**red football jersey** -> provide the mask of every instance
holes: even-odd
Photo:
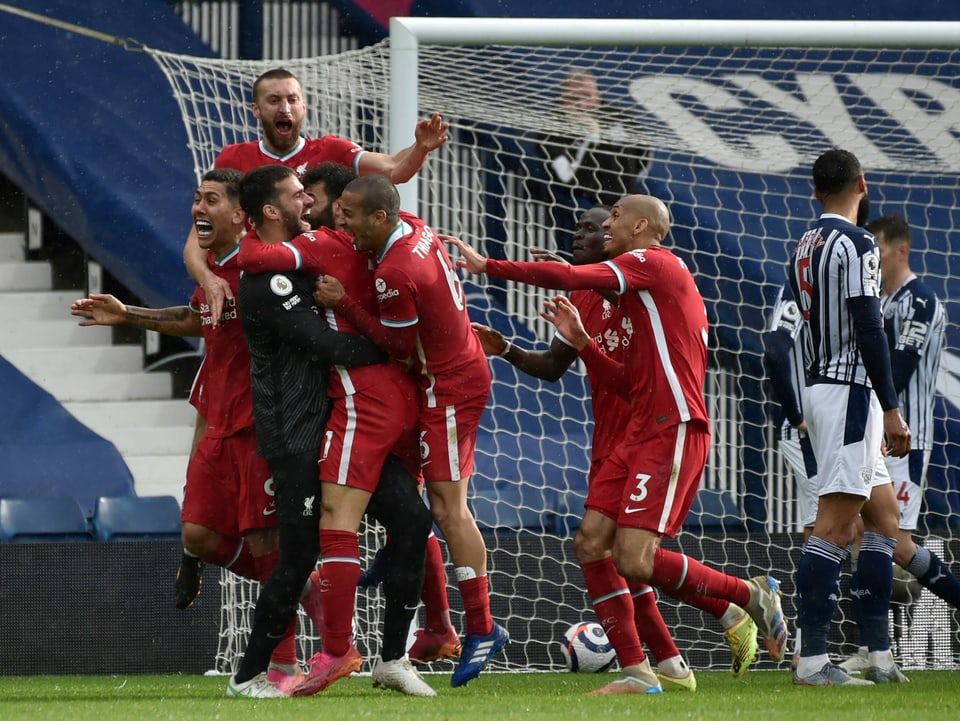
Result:
[[[220,326],[215,330],[212,325],[212,316],[203,290],[197,285],[190,301],[190,306],[201,315],[206,351],[190,400],[208,422],[207,435],[212,438],[225,437],[254,425],[252,398],[250,384],[250,356],[235,300],[225,300]],[[235,298],[237,297],[240,268],[238,261],[239,248],[235,249],[219,260],[208,254],[208,264],[214,273],[228,282]]]
[[[464,388],[489,388],[490,380],[489,366],[478,337],[471,327],[464,294],[456,269],[435,232],[420,219],[408,213],[400,212],[401,223],[379,255],[375,281],[381,322],[387,329],[405,329],[416,326],[417,333],[414,361],[420,386],[425,395],[424,401],[428,407],[434,407],[452,391],[461,397]]]
[[[708,423],[703,391],[706,373],[708,324],[703,300],[685,263],[666,248],[655,246],[647,249],[634,250],[602,263],[583,266],[537,262],[488,261],[487,272],[493,276],[520,281],[546,288],[574,290],[579,289],[614,290],[620,294],[620,311],[632,334],[622,336],[623,364],[620,382],[625,384],[623,395],[631,398],[631,422],[625,434],[635,440],[655,435],[662,427],[692,420]]]
[[[591,388],[591,401],[594,419],[594,426],[591,457],[593,462],[603,459],[610,454],[622,438],[630,416],[630,406],[603,374],[588,366],[587,373]],[[632,329],[629,323],[624,323],[618,307],[612,304],[595,291],[578,290],[571,293],[570,300],[577,307],[586,331],[602,349],[614,359],[622,363],[624,349],[631,341]]]
[[[249,272],[256,273],[279,271],[304,270],[316,276],[331,275],[337,278],[344,287],[346,293],[368,313],[374,316],[378,315],[378,303],[374,287],[375,260],[370,252],[357,252],[351,236],[343,232],[322,228],[298,236],[288,242],[276,244],[264,244],[254,233],[245,237],[240,246],[240,267]],[[332,365],[328,393],[332,397],[343,397],[382,381],[383,371],[379,365],[354,368]],[[329,326],[336,331],[355,333],[360,332],[340,313],[327,309],[325,316]]]
[[[351,168],[357,173],[359,158],[365,151],[354,142],[334,135],[327,135],[320,138],[310,139],[301,137],[297,145],[287,154],[280,156],[268,150],[262,140],[234,144],[226,146],[217,157],[214,164],[216,168],[231,168],[244,172],[269,164],[283,164],[293,169],[300,176],[310,167],[326,161],[332,161]]]

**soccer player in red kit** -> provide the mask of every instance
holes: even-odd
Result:
[[[336,224],[333,207],[347,184],[357,176],[351,170],[330,161],[308,168],[303,178],[304,191],[316,200],[308,218],[316,233],[297,236],[289,242],[275,245],[245,243],[241,251],[241,264],[258,272],[304,269],[318,276],[334,272],[341,278],[348,294],[359,302],[373,316],[379,315],[379,309],[374,286],[374,263],[370,253],[356,251],[350,234],[334,232]],[[431,531],[427,544],[427,556],[422,593],[425,615],[425,628],[415,631],[415,640],[409,650],[409,660],[417,665],[458,655],[460,651],[460,640],[451,622],[443,553],[436,535]],[[388,409],[387,418],[404,415],[390,409],[389,398],[369,390],[390,377],[367,368],[354,369],[350,376],[347,369],[337,368],[334,373],[345,374],[348,386],[363,391],[373,408]],[[350,435],[358,442],[372,442],[379,448],[390,448],[391,434],[357,429],[355,418],[332,418],[327,428],[354,428]],[[343,432],[333,433],[333,446],[326,462],[326,469],[337,466]],[[357,390],[346,391],[339,377],[333,377],[328,393],[332,398],[352,396]],[[333,328],[349,331],[353,328],[341,314],[328,313]],[[416,465],[410,469],[414,477],[420,477],[418,440],[415,436]],[[369,454],[354,450],[346,461],[353,463],[358,459],[370,459]],[[334,414],[342,412],[343,405],[334,402]],[[412,377],[405,373],[403,384],[412,383]],[[405,459],[407,450],[398,450],[395,454]],[[391,549],[385,556],[393,556],[398,551]],[[385,553],[381,549],[376,558],[383,559]],[[389,373],[398,372],[395,363]],[[414,418],[419,414],[415,403]],[[375,561],[374,567],[382,566],[381,562]]]
[[[349,183],[340,199],[340,212],[358,250],[373,251],[376,261],[375,287],[379,304],[379,318],[368,313],[328,274],[319,287],[330,291],[324,303],[341,311],[365,334],[398,359],[412,359],[420,390],[420,442],[422,467],[433,515],[448,544],[465,609],[466,629],[460,660],[451,678],[452,686],[462,686],[477,677],[491,657],[509,641],[508,633],[490,616],[489,590],[484,542],[467,504],[467,478],[472,474],[477,430],[488,399],[491,380],[488,362],[468,317],[464,294],[455,268],[435,232],[419,218],[399,211],[399,195],[394,184],[381,176],[363,176]]]
[[[696,690],[696,678],[680,654],[659,611],[655,591],[645,583],[627,583],[617,571],[603,544],[596,542],[594,528],[604,521],[600,513],[615,517],[619,508],[620,495],[616,486],[594,484],[593,479],[619,443],[630,416],[630,405],[605,378],[587,367],[594,421],[586,510],[574,541],[574,546],[598,619],[602,619],[609,638],[623,666],[631,665],[631,656],[642,640],[658,662],[656,672],[664,690]],[[612,291],[603,294],[590,290],[576,290],[569,298],[577,308],[585,328],[598,344],[619,361],[634,337],[633,323],[622,316],[616,296]],[[547,350],[538,352],[519,348],[493,330],[474,323],[487,355],[498,355],[529,375],[555,381],[577,360],[577,351],[558,333]],[[743,610],[721,599],[697,596],[698,607],[714,616],[723,624],[727,642],[731,650],[733,672],[737,677],[745,673],[756,654],[756,625]],[[610,215],[609,208],[598,206],[582,213],[572,238],[571,264],[580,266],[605,261],[608,257],[603,247],[604,233],[602,225]],[[531,251],[539,260],[560,260],[556,256],[542,251]]]
[[[183,566],[201,572],[205,562],[213,563],[246,578],[264,582],[277,562],[277,546],[272,474],[266,462],[257,454],[250,384],[250,356],[234,300],[227,303],[218,329],[214,330],[211,308],[202,289],[197,285],[188,305],[156,310],[125,305],[112,295],[96,294],[73,303],[72,314],[86,319],[81,325],[128,325],[172,335],[204,337],[206,353],[190,396],[201,417],[203,432],[188,463],[182,510],[184,557]],[[242,174],[229,168],[208,171],[196,193],[191,213],[210,269],[236,291],[240,274],[238,241],[245,231],[245,215],[239,206],[237,185]],[[299,675],[293,626],[272,656],[269,678],[275,682]],[[184,598],[189,606],[199,589],[199,577],[193,594]]]
[[[262,139],[226,146],[215,160],[215,168],[229,167],[244,172],[263,165],[280,164],[288,166],[301,176],[308,167],[327,161],[333,161],[351,168],[359,175],[380,174],[398,183],[408,181],[418,172],[431,152],[446,142],[449,123],[444,123],[439,113],[418,122],[415,129],[415,143],[393,155],[367,151],[352,141],[331,134],[318,138],[305,138],[300,134],[307,110],[300,81],[286,69],[276,68],[264,73],[253,83],[251,109],[262,129]],[[191,277],[198,281],[211,298],[211,306],[216,314],[223,299],[232,297],[229,290],[208,273],[203,255],[197,248],[195,233],[191,232],[184,249],[184,259]]]
[[[619,297],[621,315],[632,326],[632,337],[623,350],[622,364],[605,354],[584,330],[575,306],[563,296],[548,305],[543,316],[554,322],[561,334],[575,346],[591,372],[600,373],[631,402],[630,418],[621,440],[592,481],[598,510],[593,540],[611,551],[616,570],[630,582],[649,583],[688,603],[698,596],[716,597],[745,609],[759,626],[773,660],[781,660],[788,634],[780,603],[778,582],[767,575],[744,581],[708,567],[687,556],[660,548],[661,537],[677,534],[697,492],[709,450],[710,433],[703,393],[707,362],[707,320],[703,300],[685,263],[661,245],[669,230],[669,214],[665,205],[653,196],[630,195],[617,202],[604,225],[607,262],[575,267],[560,263],[516,262],[488,260],[457,238],[445,238],[459,248],[465,259],[458,264],[475,273],[485,273],[548,288],[614,291]],[[619,679],[597,690],[593,694],[660,693],[661,687],[641,649]]]
[[[319,471],[324,509],[334,509],[332,523],[321,526],[321,555],[334,559],[313,575],[314,583],[323,589],[324,618],[323,649],[333,656],[343,656],[350,648],[354,605],[359,569],[357,530],[368,500],[380,480],[381,472],[389,452],[401,459],[412,477],[420,477],[419,438],[419,407],[415,382],[405,366],[393,360],[385,363],[353,368],[332,365],[328,393],[332,403],[321,453]],[[374,264],[372,254],[355,250],[351,236],[323,227],[278,244],[266,244],[249,235],[241,245],[240,261],[243,268],[251,272],[305,270],[317,277],[335,271],[347,291],[371,315],[379,311],[374,285]],[[414,695],[434,695],[404,656],[405,644],[398,651],[383,657],[374,670],[374,682],[380,685]],[[347,333],[359,331],[339,312],[327,310],[326,318],[330,328]],[[344,533],[350,535],[350,550],[337,545]],[[404,625],[400,644],[404,644],[412,613]]]

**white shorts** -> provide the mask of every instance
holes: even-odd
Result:
[[[817,496],[839,493],[861,496],[865,499],[869,498],[872,488],[889,483],[890,479],[880,451],[883,432],[883,413],[875,393],[864,386],[821,383],[804,388],[803,404],[810,438],[817,461]]]
[[[796,490],[797,516],[803,527],[812,527],[816,519],[818,504],[818,497],[816,491],[817,478],[816,469],[816,463],[809,437],[805,437],[803,441],[792,438],[779,440],[779,449],[785,461],[790,468],[795,480]]]
[[[917,530],[925,483],[927,467],[931,456],[931,450],[918,450],[911,452],[904,458],[888,457],[884,458],[886,468],[891,479],[900,509],[899,529],[907,531]]]

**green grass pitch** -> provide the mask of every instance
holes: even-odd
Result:
[[[412,698],[373,688],[369,676],[357,676],[337,683],[326,692],[313,697],[256,701],[225,698],[226,677],[178,676],[54,676],[0,677],[0,718],[4,721],[247,721],[308,721],[361,721],[365,719],[409,721],[536,721],[623,719],[643,719],[651,721],[727,721],[734,718],[755,721],[919,721],[960,720],[960,675],[955,672],[909,672],[911,684],[853,688],[804,688],[791,685],[789,672],[753,672],[738,680],[726,673],[699,671],[697,692],[644,696],[588,697],[584,693],[617,677],[613,674],[592,675],[561,673],[486,673],[465,688],[451,689],[448,674],[427,674],[427,681],[439,692],[436,698]]]

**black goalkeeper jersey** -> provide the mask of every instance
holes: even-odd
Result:
[[[251,356],[251,381],[258,452],[265,460],[302,453],[319,447],[329,410],[327,391],[329,365],[361,366],[386,361],[386,354],[364,336],[336,332],[329,327],[313,298],[314,277],[302,272],[251,274],[244,272],[239,280],[239,305],[242,322]]]

